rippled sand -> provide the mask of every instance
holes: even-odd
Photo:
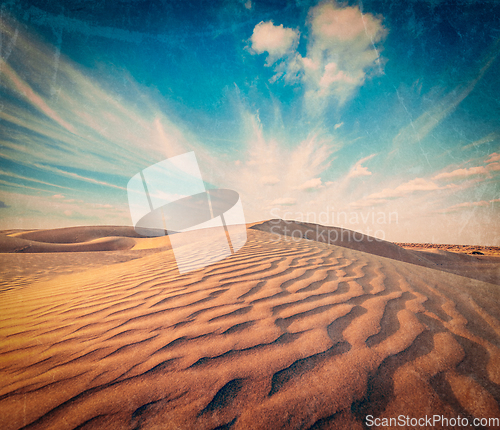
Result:
[[[420,265],[327,243],[273,234],[262,230],[248,229],[248,243],[235,255],[203,269],[179,276],[167,238],[141,239],[127,237],[127,247],[112,251],[21,254],[3,254],[1,258],[17,257],[1,265],[4,279],[23,266],[21,278],[0,294],[0,422],[2,429],[34,428],[39,429],[299,429],[362,429],[366,415],[392,417],[401,414],[417,417],[427,415],[500,417],[500,298],[498,282],[499,261],[488,259],[490,283],[438,269],[439,263]],[[51,269],[43,271],[43,262],[61,256],[61,261],[51,260]],[[39,268],[30,272],[27,263]]]

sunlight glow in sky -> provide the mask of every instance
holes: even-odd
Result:
[[[194,150],[207,188],[229,188],[240,193],[247,222],[279,217],[341,226],[394,241],[500,245],[500,41],[500,2],[471,0],[455,6],[440,0],[340,2],[231,0],[210,2],[139,2],[25,1],[4,2],[0,7],[0,228],[50,228],[79,225],[131,225],[126,188],[131,176],[168,157]]]

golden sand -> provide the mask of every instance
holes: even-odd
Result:
[[[11,284],[0,293],[0,425],[2,429],[261,429],[362,429],[366,415],[378,417],[439,415],[500,418],[500,296],[498,284],[499,260],[488,260],[490,283],[453,273],[454,260],[442,269],[434,260],[421,265],[315,240],[295,240],[254,228],[248,229],[248,243],[236,254],[211,266],[179,276],[167,238],[145,239],[122,237],[135,242],[132,248],[98,252],[7,254],[17,257],[2,265],[2,274]],[[464,266],[484,263],[479,259],[460,263],[464,274],[476,272]],[[379,254],[396,250],[381,243]],[[24,266],[17,284],[11,274]],[[106,240],[89,235],[87,241],[110,243]],[[44,261],[51,261],[51,270],[42,270]],[[19,234],[14,239],[35,241]],[[61,255],[61,264],[51,259]],[[36,270],[27,270],[28,261]]]

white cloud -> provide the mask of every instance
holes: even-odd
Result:
[[[296,204],[296,199],[294,198],[280,198],[275,200],[270,204],[272,205],[287,206],[291,206]]]
[[[385,32],[381,27],[379,19],[370,14],[363,14],[358,7],[342,7],[333,2],[319,5],[311,11],[311,25],[314,35],[320,39],[326,45],[331,45],[340,41],[344,42],[359,39],[368,40],[372,43],[378,42],[381,38],[385,36]]]
[[[491,154],[489,159],[485,162],[490,163],[485,166],[476,166],[468,168],[462,168],[453,170],[449,172],[445,172],[435,175],[432,179],[436,180],[449,179],[460,179],[467,178],[471,176],[482,175],[490,175],[490,172],[500,171],[500,163],[496,162],[491,162],[496,160],[496,154]]]
[[[400,185],[393,189],[385,189],[381,192],[372,194],[368,197],[375,198],[390,198],[401,197],[405,195],[409,194],[415,191],[431,191],[438,190],[440,187],[433,182],[423,178],[416,178]]]
[[[369,160],[375,156],[377,154],[373,154],[371,155],[366,157],[358,161],[349,172],[347,177],[350,178],[358,177],[363,176],[369,176],[373,174],[368,170],[368,168],[362,165],[365,162]]]
[[[497,203],[500,202],[500,199],[493,199],[489,200],[485,200],[473,202],[465,202],[454,205],[443,211],[447,212],[459,209],[471,208],[480,207],[490,207],[493,203]]]
[[[280,181],[277,177],[273,176],[265,176],[267,177],[263,177],[261,180],[262,185],[275,185],[279,183]]]
[[[324,187],[320,178],[313,178],[304,182],[304,183],[297,187],[298,190],[305,191],[310,191],[318,189]]]
[[[350,208],[355,209],[359,209],[369,207],[374,207],[379,206],[386,203],[386,200],[382,199],[374,198],[364,198],[364,199],[354,202],[349,205]]]
[[[363,14],[358,7],[343,7],[334,2],[320,4],[310,9],[308,21],[310,31],[306,57],[302,57],[297,51],[300,35],[299,31],[274,25],[271,21],[258,23],[250,39],[253,51],[259,54],[268,52],[267,65],[273,65],[276,73],[270,81],[272,83],[284,76],[285,83],[294,83],[302,79],[306,87],[306,98],[310,112],[321,111],[326,105],[326,100],[330,97],[334,97],[340,105],[346,101],[371,73],[382,73],[378,44],[385,38],[387,31],[380,19],[370,14]]]
[[[331,163],[333,153],[337,147],[331,137],[321,137],[317,135],[311,135],[301,141],[295,142],[274,138],[266,138],[258,116],[249,112],[245,107],[241,106],[241,113],[245,131],[245,142],[246,150],[245,154],[239,154],[245,162],[238,166],[231,162],[225,169],[215,168],[206,169],[207,174],[203,179],[207,182],[235,190],[240,194],[245,210],[245,216],[249,219],[257,220],[270,216],[269,209],[297,204],[308,206],[313,199],[318,198],[318,193],[306,193],[299,187],[310,188],[320,186],[320,179]],[[220,166],[220,159],[214,159],[214,166]],[[327,188],[323,187],[321,192]]]
[[[252,44],[251,46],[254,51],[259,54],[266,52],[269,54],[267,61],[268,65],[272,64],[277,60],[285,56],[296,48],[300,35],[298,31],[288,28],[284,28],[283,25],[275,26],[271,20],[267,22],[261,22],[255,26],[253,33],[250,39]]]
[[[305,57],[301,57],[302,62],[304,67],[305,68],[313,70],[317,70],[319,66],[319,65],[309,58]]]
[[[345,102],[364,81],[371,72],[382,73],[382,68],[377,44],[385,38],[387,32],[380,19],[370,14],[363,14],[358,7],[343,7],[334,2],[322,4],[311,9],[309,16],[309,23],[311,31],[311,37],[307,51],[307,60],[303,62],[317,65],[316,69],[306,68],[304,79],[308,86],[308,97],[313,104],[315,100],[331,96],[335,97],[339,103]]]
[[[439,186],[433,182],[423,178],[416,178],[400,185],[394,190],[400,194],[406,194],[415,191],[430,191],[434,190],[439,189]]]
[[[344,82],[348,84],[357,84],[358,82],[354,77],[350,76],[343,71],[337,69],[337,64],[332,62],[333,63],[328,63],[325,67],[325,71],[319,82],[319,86],[324,89],[328,87],[335,82]]]
[[[300,80],[304,66],[302,57],[297,53],[294,54],[291,54],[286,57],[286,60],[277,62],[274,67],[275,75],[269,80],[271,84],[275,82],[280,78],[284,77],[285,83],[290,84],[294,83]]]
[[[457,185],[451,184],[444,186],[440,186],[433,182],[433,181],[422,178],[417,178],[399,185],[394,188],[386,188],[379,192],[373,193],[362,199],[350,205],[354,207],[362,207],[378,205],[385,202],[390,199],[394,199],[404,197],[412,194],[415,192],[427,192],[455,188]]]
[[[64,199],[64,196],[60,194],[55,194],[57,195],[53,195],[52,198],[55,199]]]
[[[493,153],[489,155],[489,157],[486,161],[486,163],[489,163],[496,162],[500,161],[500,153]]]
[[[476,167],[457,169],[450,172],[444,172],[434,176],[432,179],[436,180],[447,179],[453,179],[462,177],[463,178],[475,175],[482,174],[487,174],[487,169],[483,166],[478,166]]]

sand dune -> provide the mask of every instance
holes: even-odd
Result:
[[[118,237],[139,238],[143,237],[135,232],[134,227],[118,226],[101,226],[89,227],[71,227],[47,230],[39,230],[23,232],[16,234],[16,237],[27,240],[48,243],[77,243],[86,242],[107,237]]]
[[[99,238],[81,243],[52,243],[27,240],[17,237],[11,237],[4,235],[0,235],[0,252],[29,253],[67,252],[80,252],[101,251],[124,250],[130,249],[135,246],[136,242],[132,239],[125,237],[109,237]]]
[[[265,222],[252,224],[251,228],[271,233],[275,236],[282,235],[289,237],[293,241],[297,238],[304,238],[360,251],[405,262],[449,272],[479,280],[500,285],[500,273],[499,256],[466,255],[463,253],[449,252],[438,248],[432,249],[424,245],[418,249],[415,245],[404,248],[390,242],[346,229],[334,227],[327,227],[315,224],[280,220],[271,220]]]
[[[361,250],[314,240],[298,239],[253,228],[248,230],[248,243],[236,254],[211,266],[179,276],[171,249],[162,242],[153,254],[155,241],[143,242],[143,249],[119,250],[113,253],[145,253],[114,264],[92,266],[92,260],[111,253],[85,252],[89,269],[45,279],[33,276],[29,284],[0,293],[0,422],[2,429],[305,429],[362,428],[367,415],[378,417],[441,415],[448,417],[500,417],[500,297],[499,286],[441,270],[431,256],[408,254],[384,243]],[[49,258],[51,254],[30,254],[25,257]],[[33,241],[33,232],[18,238]],[[6,275],[16,268],[12,266],[1,268]]]
[[[434,252],[444,251],[462,254],[479,255],[500,256],[500,247],[492,246],[461,245],[445,244],[433,244],[425,243],[421,244],[417,243],[397,243],[395,244],[406,249],[421,250],[429,251]]]
[[[293,221],[288,221],[276,219],[253,225],[251,228],[275,234],[284,235],[292,238],[291,240],[302,238],[344,247],[372,254],[415,264],[421,263],[426,264],[431,263],[422,258],[417,256],[412,252],[398,246],[393,243],[347,229],[335,227],[328,227],[316,224]]]
[[[97,226],[99,227],[79,227],[48,230],[5,230],[0,233],[0,281],[0,292],[18,289],[35,281],[48,280],[64,273],[79,273],[92,268],[106,266],[143,257],[162,250],[170,249],[169,236],[151,238],[140,236],[130,227]]]
[[[170,246],[168,235],[161,237],[147,237],[137,234],[133,227],[113,226],[98,226],[94,227],[75,227],[47,230],[32,230],[26,231],[6,230],[0,233],[0,253],[36,253],[59,252],[86,252],[109,251],[136,249],[148,249],[166,247]]]

